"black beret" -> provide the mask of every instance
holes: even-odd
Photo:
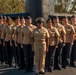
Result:
[[[32,19],[31,16],[26,16],[25,19]]]
[[[1,14],[0,19],[3,19],[3,16]]]
[[[46,22],[51,21],[52,22],[51,18],[48,18]]]
[[[71,18],[76,18],[76,16],[74,15],[72,15]]]
[[[5,16],[3,16],[3,19],[7,20],[7,17]]]
[[[54,16],[53,19],[59,19],[58,16]]]
[[[63,16],[62,19],[68,19],[68,17],[67,16]]]
[[[19,15],[18,17],[15,18],[17,19],[21,20],[20,19]]]

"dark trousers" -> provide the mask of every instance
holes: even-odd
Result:
[[[49,70],[53,69],[54,67],[54,61],[55,53],[56,49],[55,51],[55,46],[49,46],[49,50],[46,56],[47,56],[46,59],[46,69]]]
[[[2,45],[0,43],[0,62],[3,62],[3,54],[2,49]]]
[[[49,50],[46,54],[45,65],[45,70],[48,70],[49,66]]]
[[[23,44],[24,54],[25,66],[25,70],[32,70],[34,65],[33,66],[34,62],[34,54],[32,50],[32,46],[29,44],[25,45],[27,44]]]
[[[16,42],[12,41],[13,47],[12,45],[13,50],[13,54],[16,67],[17,66],[19,66],[19,61],[18,54],[18,50],[16,46],[15,47],[15,43]]]
[[[66,66],[70,65],[70,60],[71,54],[71,50],[72,46],[71,48],[70,43],[66,43],[66,45],[63,49],[62,54],[62,67],[66,67]]]
[[[5,50],[6,56],[5,54],[7,63],[10,67],[12,65],[13,53],[10,45],[10,41],[5,41]]]
[[[71,60],[70,65],[72,66],[76,66],[75,61],[76,63],[76,40],[74,40],[74,42],[71,53]]]
[[[17,43],[18,53],[19,64],[19,68],[22,69],[26,68],[25,67],[24,62],[24,52],[22,48],[21,49],[21,44],[19,43]]]
[[[55,64],[54,62],[55,68],[61,67],[62,63],[62,55],[63,43],[59,43],[58,46],[57,50],[56,48],[55,57]]]
[[[3,39],[1,39],[1,45],[0,49],[1,55],[0,53],[1,61],[2,62],[6,62],[6,55],[5,50],[5,46],[3,46]]]

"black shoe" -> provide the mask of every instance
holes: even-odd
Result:
[[[11,64],[9,64],[9,67],[13,67],[13,65]]]
[[[53,68],[49,68],[48,71],[49,72],[53,72]]]
[[[62,70],[62,68],[58,66],[57,70],[58,68],[58,70]]]
[[[45,72],[40,71],[39,74],[45,74]]]
[[[45,71],[46,72],[48,72],[47,68]]]
[[[53,69],[48,69],[48,72],[53,72]]]
[[[38,75],[38,73],[37,73],[34,75]]]
[[[74,64],[70,64],[70,67],[72,67],[76,68],[76,65]]]
[[[21,67],[20,66],[18,70],[24,70],[26,68]]]
[[[64,69],[68,69],[69,66],[65,66]]]
[[[35,72],[32,70],[27,70],[30,72]]]
[[[72,67],[76,68],[76,65],[72,65]]]

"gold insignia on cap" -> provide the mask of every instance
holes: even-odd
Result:
[[[35,22],[36,20],[36,22],[40,21],[44,22],[45,21],[44,18],[40,17],[36,18]]]

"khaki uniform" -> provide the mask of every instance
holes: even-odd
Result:
[[[7,62],[6,54],[5,51],[5,47],[3,45],[5,37],[5,32],[6,26],[7,25],[3,24],[1,26],[1,42],[2,50],[1,55],[2,53],[1,57],[2,55],[2,62],[5,62],[3,61]],[[5,58],[4,59],[4,57],[5,57]]]
[[[71,43],[71,37],[70,36],[71,34],[75,34],[75,31],[73,26],[69,24],[66,26],[64,26],[66,31],[66,43]]]
[[[5,36],[4,42],[5,41],[10,41],[10,38],[11,30],[13,26],[6,26],[6,28],[4,32]]]
[[[1,24],[1,39],[5,40],[4,39],[4,34],[6,27],[7,26],[3,24],[2,26]]]
[[[23,44],[31,44],[32,40],[31,42],[31,33],[33,30],[34,29],[37,27],[33,25],[29,26],[24,26],[22,29],[21,34],[23,37],[22,45]]]
[[[10,33],[12,26],[6,26],[4,33],[5,37],[4,35],[5,46],[5,50],[6,54],[5,52],[6,56],[7,63],[10,67],[12,65],[13,53],[12,49],[10,45]]]
[[[60,36],[58,31],[57,28],[56,28],[52,26],[48,29],[48,30],[50,37],[50,42],[49,51],[47,52],[46,59],[46,70],[51,71],[52,71],[54,67],[54,63],[55,51],[56,46],[57,42],[57,40],[59,37]]]
[[[22,45],[23,43],[24,55],[24,59],[26,59],[25,62],[25,69],[30,71],[33,70],[34,62],[34,55],[32,49],[31,42],[32,44],[31,35],[32,31],[37,27],[31,24],[30,26],[24,26],[22,29],[21,35],[23,38]]]
[[[4,60],[4,50],[3,43],[3,39],[1,39],[1,34],[2,36],[1,32],[2,34],[2,28],[3,24],[1,24],[0,27],[0,60],[3,64]]]
[[[63,52],[64,50],[63,54],[64,52],[64,67],[68,67],[66,66],[70,65],[70,61],[71,53],[71,48],[72,48],[70,44],[72,42],[71,35],[74,35],[75,33],[74,27],[72,25],[68,24],[69,25],[64,26],[66,31],[66,47],[65,45]]]
[[[63,25],[60,24],[54,27],[58,28],[57,29],[60,35],[59,39],[59,43],[65,42],[63,40],[63,35],[67,33],[66,32],[65,29]]]
[[[73,26],[75,31],[74,38],[76,41],[76,24]]]
[[[17,26],[15,24],[11,29],[10,34],[12,34],[12,40],[15,41],[16,30]]]
[[[12,45],[14,54],[15,64],[18,65],[19,65],[19,59],[18,50],[16,46],[15,45],[15,41],[16,37],[15,39],[16,34],[16,30],[18,26],[19,25],[15,25],[11,28],[11,32],[10,32],[12,36]]]
[[[48,30],[50,37],[50,46],[52,46],[56,45],[57,41],[56,38],[60,36],[59,32],[58,31],[55,27],[52,26],[52,27],[48,29]]]
[[[43,71],[44,72],[45,61],[46,53],[46,38],[49,38],[49,34],[46,28],[42,27],[41,29],[35,28],[32,33],[31,36],[33,39],[34,37],[34,49],[35,55],[36,67],[36,71]]]
[[[24,69],[25,68],[24,63],[24,52],[22,47],[21,49],[21,32],[24,26],[23,26],[19,25],[21,26],[17,26],[15,34],[16,34],[16,37],[17,41],[16,39],[17,45],[18,54],[18,58],[19,60],[18,65],[20,69]]]
[[[71,61],[70,65],[74,67],[76,66],[76,62],[75,64],[76,60],[76,24],[74,25],[73,26],[75,30],[74,38],[74,42],[71,53]]]
[[[60,69],[62,64],[61,65],[62,61],[62,53],[63,45],[64,41],[63,36],[67,34],[66,33],[64,26],[60,24],[56,25],[58,26],[55,26],[57,29],[60,35],[59,40],[58,48],[56,49],[55,56],[55,68],[56,68]]]
[[[21,26],[17,26],[16,31],[16,36],[18,37],[16,42],[19,43],[21,43],[21,29],[22,27]]]

